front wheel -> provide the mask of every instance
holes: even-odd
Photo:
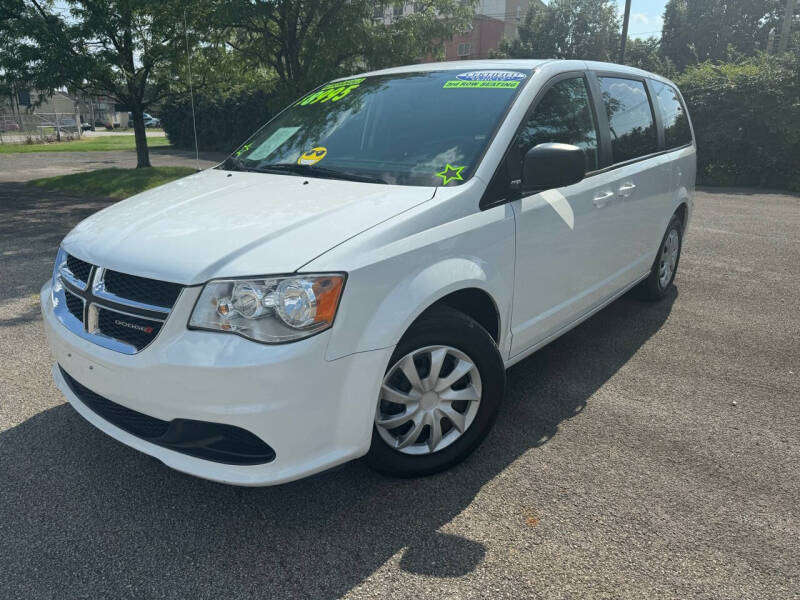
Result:
[[[432,310],[416,321],[397,346],[385,374],[376,407],[371,448],[366,458],[372,468],[389,475],[405,477],[423,476],[444,470],[458,463],[471,453],[489,432],[504,392],[505,380],[504,365],[493,339],[485,329],[464,313],[445,307]]]
[[[679,261],[682,244],[683,225],[679,215],[673,215],[663,237],[649,276],[638,287],[638,295],[645,300],[657,301],[665,297],[675,277]]]

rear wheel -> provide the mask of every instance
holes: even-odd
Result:
[[[485,329],[464,313],[445,307],[433,309],[416,321],[397,346],[384,377],[376,408],[371,449],[367,457],[368,464],[376,470],[395,476],[411,477],[431,474],[451,467],[469,455],[487,434],[494,420],[504,391],[505,379],[504,366],[494,341]]]
[[[639,296],[647,300],[656,301],[661,299],[665,296],[674,280],[679,262],[682,245],[682,236],[683,232],[682,221],[678,215],[673,215],[665,233],[648,277],[638,287]]]

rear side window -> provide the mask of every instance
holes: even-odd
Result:
[[[652,111],[644,83],[637,80],[607,77],[598,77],[604,105],[607,113],[610,128],[613,162],[617,163],[640,157],[658,151],[657,134]]]
[[[586,170],[591,171],[598,169],[598,155],[597,132],[585,81],[581,76],[556,82],[542,97],[518,138],[517,145],[518,156],[521,161],[529,149],[539,144],[554,142],[574,145],[583,149],[586,157]]]
[[[664,128],[665,144],[667,149],[676,148],[693,142],[687,114],[676,90],[669,85],[656,81],[652,81],[652,86],[655,91],[656,105],[660,113]]]

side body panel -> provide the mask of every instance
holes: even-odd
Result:
[[[514,271],[514,216],[510,205],[500,206],[488,211],[476,210],[484,185],[480,180],[474,179],[459,188],[441,188],[430,205],[409,211],[400,220],[378,226],[309,263],[302,269],[325,271],[346,265],[348,280],[326,355],[327,360],[333,360],[349,354],[394,346],[411,324],[424,310],[449,293],[470,287],[481,290],[490,297],[500,316],[500,337],[498,344],[504,359],[508,354],[507,318],[510,313]]]
[[[624,207],[614,199],[615,174],[602,173],[570,186],[525,197],[512,203],[517,217],[517,252],[511,351],[512,357],[551,335],[615,291],[628,276],[620,250],[626,248]]]

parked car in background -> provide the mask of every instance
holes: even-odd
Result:
[[[143,115],[143,119],[145,126],[149,128],[154,127],[161,127],[160,119],[149,114],[145,112]],[[129,127],[133,127],[133,113],[129,111],[128,115],[129,123]]]
[[[620,65],[570,60],[500,60],[418,65],[389,69],[331,82],[307,94],[259,130],[220,166],[127,199],[89,217],[68,234],[58,250],[52,277],[41,289],[41,304],[58,387],[79,413],[107,434],[182,471],[213,480],[243,485],[268,485],[294,480],[364,455],[373,468],[397,476],[426,475],[453,466],[471,453],[486,436],[502,403],[507,369],[586,319],[630,289],[655,302],[670,294],[692,209],[697,153],[690,120],[678,88],[664,77]]]
[[[76,119],[71,117],[59,117],[57,122],[53,122],[52,126],[58,126],[62,130],[73,130],[77,131],[77,127],[78,127]]]

